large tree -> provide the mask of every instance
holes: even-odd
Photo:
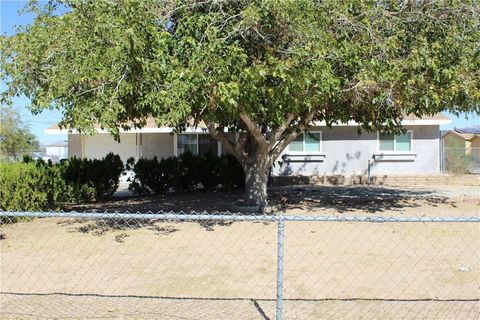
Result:
[[[245,170],[248,200],[264,207],[267,196],[266,183],[268,170],[286,146],[315,121],[324,121],[329,125],[339,122],[356,121],[363,129],[399,132],[404,115],[429,115],[445,110],[455,113],[467,111],[479,112],[480,91],[479,76],[480,64],[479,5],[477,0],[167,0],[66,0],[49,2],[45,7],[31,2],[26,9],[37,14],[32,24],[1,40],[3,75],[8,87],[4,98],[24,94],[31,98],[33,112],[52,107],[63,110],[62,125],[91,133],[95,122],[118,136],[119,128],[142,127],[147,117],[153,116],[160,125],[169,125],[181,130],[192,119],[206,124],[212,136],[237,158]],[[239,132],[238,141],[229,140],[227,131]]]
[[[39,147],[39,143],[36,137],[30,130],[29,126],[25,123],[16,109],[5,106],[0,106],[0,161],[8,160],[9,161],[17,159],[22,156],[38,149]]]

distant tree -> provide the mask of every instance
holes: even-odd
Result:
[[[35,135],[30,130],[27,124],[22,120],[18,111],[10,107],[4,106],[0,106],[0,159],[3,161],[17,159],[24,155],[36,150],[39,148],[39,143]]]
[[[325,121],[329,126],[335,123],[354,121],[367,130],[399,132],[404,115],[431,115],[444,110],[452,112],[479,112],[480,32],[478,0],[174,0],[51,0],[44,7],[33,0],[26,9],[37,14],[33,23],[12,36],[1,39],[3,76],[8,86],[4,98],[24,94],[31,98],[34,112],[55,106],[65,114],[61,124],[85,132],[94,132],[94,123],[98,123],[118,137],[119,128],[142,127],[150,115],[160,124],[183,129],[191,119],[207,124],[210,132],[244,166],[247,200],[262,207],[267,204],[267,172],[288,144],[315,121]],[[229,140],[227,131],[239,132],[239,140]]]

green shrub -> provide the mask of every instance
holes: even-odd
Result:
[[[177,157],[173,159],[173,171],[171,175],[169,180],[173,182],[173,189],[178,192],[188,192],[192,190],[200,184],[199,175],[200,170],[202,170],[201,165],[201,156],[195,155],[190,152],[186,152]],[[167,167],[171,167],[170,165]]]
[[[222,159],[225,157],[218,157],[210,153],[205,155],[198,158],[198,172],[196,173],[198,180],[198,182],[202,185],[204,189],[208,190],[212,190],[218,187],[222,184],[221,175],[220,177],[221,171]]]
[[[245,184],[245,178],[243,169],[238,161],[234,156],[230,155],[224,155],[219,158],[220,163],[219,164],[219,174],[218,172],[219,177],[221,186],[226,189],[230,189],[243,188]]]
[[[134,157],[127,160],[127,169],[133,170],[136,175],[135,179],[130,184],[129,188],[142,195],[152,193],[159,194],[168,191],[170,183],[168,173],[171,170],[166,170],[166,163],[163,159],[163,165],[160,165],[160,163],[156,157],[152,159],[140,159],[135,163]]]
[[[244,183],[244,176],[243,169],[235,158],[229,155],[223,155],[220,157],[211,154],[203,155],[195,155],[191,153],[185,153],[177,157],[170,157],[159,160],[155,157],[151,159],[140,159],[136,162],[132,157],[127,162],[127,168],[134,171],[135,177],[131,183],[129,188],[139,194],[157,194],[164,193],[170,190],[178,192],[188,192],[196,188],[201,188],[209,190],[216,188],[223,188],[230,189],[243,187]]]
[[[118,187],[120,175],[124,168],[122,161],[118,155],[109,154],[101,160],[93,160],[73,158],[58,164],[46,163],[42,160],[34,161],[30,158],[24,158],[25,162],[11,163],[0,163],[0,210],[35,211],[52,210],[59,209],[63,203],[71,203],[86,202],[100,199],[113,194]]]
[[[51,164],[40,161],[39,162],[17,163],[0,163],[0,209],[7,210],[33,211],[58,209],[61,203],[68,200],[70,194],[69,189],[61,175],[59,167]]]
[[[60,165],[63,177],[68,185],[72,187],[77,201],[90,201],[94,199],[98,200],[113,195],[119,184],[119,176],[124,169],[124,165],[119,156],[110,153],[100,160],[96,159],[81,159],[74,157],[61,163]]]

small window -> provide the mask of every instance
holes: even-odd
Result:
[[[298,152],[321,152],[321,132],[307,132],[301,134],[297,136],[297,138],[290,143],[288,149],[289,151]]]
[[[217,155],[218,151],[218,142],[208,134],[202,134],[198,135],[198,153],[202,155],[210,153],[214,155]]]
[[[194,154],[206,154],[211,153],[217,155],[218,150],[217,149],[218,145],[216,140],[207,134],[179,134],[177,137],[177,148],[178,154],[182,154],[186,152],[190,152]]]
[[[197,135],[193,134],[180,134],[182,135],[178,135],[178,154],[182,154],[188,152],[190,152],[194,154],[197,154]]]
[[[289,151],[300,151],[300,152],[304,150],[303,143],[303,133],[299,135],[298,135],[295,140],[292,141],[289,145]]]
[[[379,147],[380,151],[412,151],[412,132],[405,132],[407,133],[397,135],[387,134],[379,134]]]

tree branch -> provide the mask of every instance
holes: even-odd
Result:
[[[311,111],[299,124],[297,127],[291,128],[295,130],[293,130],[289,133],[277,144],[272,147],[269,153],[269,158],[268,160],[269,166],[273,165],[273,162],[279,157],[281,153],[300,133],[305,131],[305,130],[309,125],[312,121],[317,111]]]
[[[260,148],[267,148],[268,144],[265,137],[262,132],[261,128],[247,115],[243,113],[239,115],[241,119],[245,124],[247,129],[251,134],[254,138],[258,144]]]
[[[273,148],[277,141],[281,138],[285,131],[293,120],[294,120],[295,116],[293,114],[289,113],[287,116],[286,120],[276,131],[272,133],[268,141],[269,149]]]
[[[221,143],[227,150],[229,152],[243,165],[245,163],[246,159],[245,155],[244,154],[237,144],[234,143],[230,141],[223,131],[217,128],[212,124],[205,121],[204,121],[209,131],[210,135]]]
[[[245,145],[248,139],[248,133],[246,132],[241,132],[239,135],[239,140],[238,138],[237,144],[240,149],[244,150]]]

